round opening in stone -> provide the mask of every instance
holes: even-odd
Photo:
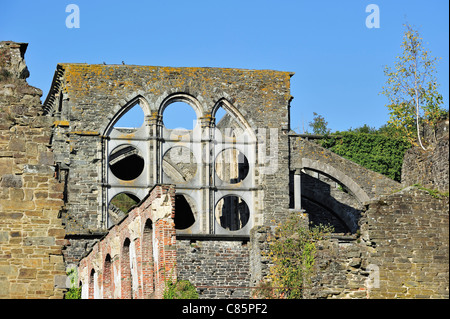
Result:
[[[121,192],[123,193],[116,194],[109,203],[108,208],[109,224],[114,225],[118,223],[125,217],[126,217],[131,208],[138,204],[141,201],[138,197],[130,193]]]
[[[143,157],[139,154],[139,150],[135,147],[131,145],[120,145],[114,149],[111,153],[109,157],[109,166],[113,174],[119,179],[127,181],[136,179],[143,172],[145,163]]]
[[[192,226],[195,222],[195,204],[191,197],[181,194],[175,194],[175,216],[174,221],[175,225],[175,229],[180,230],[186,229]]]
[[[171,182],[178,183],[184,183],[190,181],[195,175],[197,171],[197,164],[195,156],[189,148],[182,146],[175,146],[166,152],[163,158],[163,170],[165,174],[169,177]]]
[[[228,195],[221,198],[218,202],[215,208],[215,216],[216,220],[220,226],[227,230],[234,231],[242,229],[248,223],[250,212],[248,207],[244,200],[238,196],[232,195]]]
[[[230,148],[224,150],[220,152],[216,159],[215,164],[215,168],[217,176],[223,181],[230,184],[235,184],[239,183],[244,180],[247,176],[249,171],[249,164],[247,158],[243,153],[238,150],[234,148]]]

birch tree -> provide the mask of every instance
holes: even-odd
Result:
[[[419,145],[425,150],[420,133],[419,124],[421,118],[426,120],[434,124],[442,110],[440,106],[443,102],[442,96],[437,91],[438,84],[435,76],[437,58],[431,56],[429,51],[424,48],[423,41],[418,32],[410,25],[405,25],[406,30],[404,34],[401,47],[403,51],[402,55],[396,57],[396,61],[393,68],[386,66],[384,70],[387,80],[382,92],[388,99],[389,104],[387,106],[390,111],[390,120],[387,122],[401,130],[413,144],[416,138]]]

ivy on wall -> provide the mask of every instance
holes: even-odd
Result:
[[[371,170],[382,174],[394,180],[400,182],[401,178],[401,172],[404,154],[411,146],[410,142],[398,137],[394,137],[379,133],[372,133],[354,132],[350,131],[348,132],[340,132],[335,135],[329,135],[318,141],[322,146],[343,157]]]

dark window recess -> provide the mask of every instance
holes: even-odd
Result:
[[[238,230],[244,227],[247,223],[249,219],[250,215],[249,209],[246,203],[239,196],[229,195],[222,198],[217,204],[215,209],[216,219],[220,226],[228,230],[233,231]]]
[[[195,220],[195,218],[192,209],[185,196],[183,195],[175,195],[175,216],[174,221],[176,230],[177,229],[184,229],[188,228],[194,224]]]
[[[132,146],[119,146],[111,153],[109,161],[110,168],[112,173],[118,178],[122,180],[132,180],[137,178],[141,174],[144,169],[145,162],[143,158],[138,154],[138,150]]]

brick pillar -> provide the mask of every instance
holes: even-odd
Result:
[[[120,260],[121,264],[121,299],[132,299],[132,282],[130,264],[130,242],[127,238],[122,248],[122,252]]]
[[[163,189],[166,193],[152,203],[152,215],[154,223],[154,238],[153,249],[157,249],[154,253],[155,295],[155,299],[162,299],[166,281],[170,279],[174,281],[176,280],[176,234],[174,221],[175,205],[175,191],[173,187]]]

